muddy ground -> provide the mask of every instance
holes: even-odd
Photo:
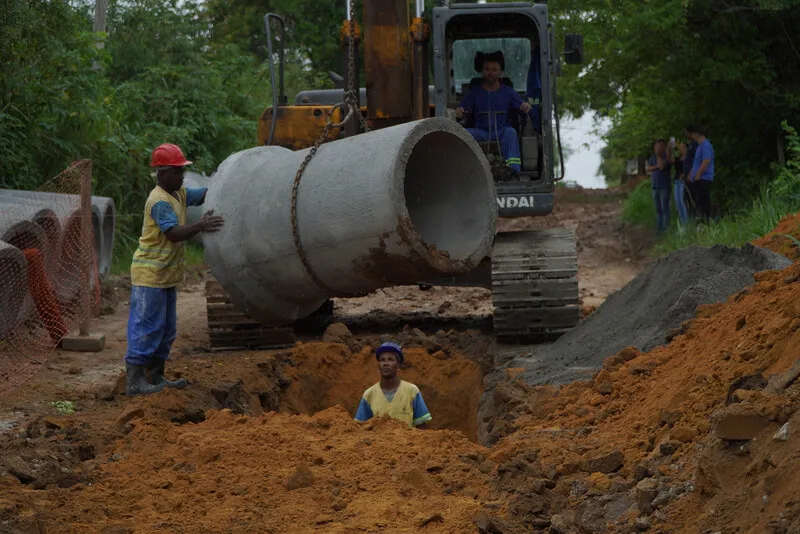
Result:
[[[318,343],[318,338],[303,338],[295,351],[263,351],[209,352],[202,268],[191,271],[178,297],[178,335],[168,367],[169,375],[186,377],[191,383],[187,390],[166,392],[147,404],[148,415],[173,424],[203,422],[207,410],[230,408],[234,413],[257,415],[272,411],[312,414],[339,404],[352,415],[362,391],[376,379],[371,348],[388,335],[409,346],[409,365],[403,375],[420,386],[432,411],[437,413],[433,428],[455,430],[470,441],[478,440],[477,415],[483,376],[492,368],[496,355],[504,350],[525,351],[526,347],[509,349],[495,346],[491,334],[491,298],[488,291],[477,288],[433,288],[425,292],[415,286],[388,288],[362,298],[335,300],[335,315],[356,333],[334,339],[348,348],[340,351]],[[37,366],[37,372],[22,385],[0,397],[0,455],[6,460],[0,471],[33,488],[69,487],[88,481],[97,465],[112,460],[119,442],[131,429],[129,422],[142,415],[141,399],[127,399],[122,392],[129,284],[124,277],[110,280],[104,291],[103,314],[92,327],[106,336],[106,348],[98,353],[74,353],[59,351],[27,365]],[[579,246],[579,279],[582,302],[587,314],[636,276],[644,266],[651,237],[645,232],[627,227],[619,221],[622,198],[600,192],[584,194],[563,194],[554,213],[546,218],[501,221],[501,231],[564,226],[575,230]],[[327,351],[319,363],[320,351]]]

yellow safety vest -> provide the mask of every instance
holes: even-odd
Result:
[[[176,286],[183,280],[185,261],[185,242],[174,243],[163,234],[151,214],[152,207],[158,202],[165,201],[169,203],[174,211],[181,226],[186,224],[187,193],[185,187],[176,192],[174,197],[158,185],[151,192],[145,205],[143,226],[138,248],[134,253],[131,268],[131,281],[133,285],[157,288],[167,288]]]
[[[401,380],[400,384],[391,402],[387,400],[380,386],[380,382],[376,383],[365,391],[363,396],[364,400],[368,403],[373,413],[373,417],[378,418],[385,414],[392,418],[405,422],[409,427],[413,427],[413,408],[412,403],[419,390],[417,386],[411,383]]]

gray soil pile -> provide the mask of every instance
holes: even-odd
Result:
[[[667,343],[669,334],[679,328],[683,322],[692,318],[698,305],[722,302],[741,289],[754,283],[754,272],[783,269],[792,263],[787,258],[763,248],[747,245],[738,249],[718,245],[710,248],[692,247],[671,254],[653,263],[627,285],[612,295],[590,316],[573,330],[551,345],[536,350],[533,355],[512,360],[507,366],[526,368],[522,376],[528,384],[561,384],[590,378],[593,373],[600,368],[604,359],[615,354],[627,346],[634,346],[644,352]]]

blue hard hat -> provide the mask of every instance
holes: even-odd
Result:
[[[381,353],[386,352],[393,352],[397,355],[399,363],[404,363],[404,357],[402,348],[399,344],[391,342],[384,342],[375,351],[377,359]]]

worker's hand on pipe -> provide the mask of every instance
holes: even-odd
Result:
[[[455,115],[457,119],[461,119],[462,118],[464,114],[464,110],[461,106],[457,107],[455,111]]]
[[[527,114],[532,108],[530,104],[524,101],[520,107],[520,109],[522,112]]]
[[[213,215],[214,210],[212,209],[202,215],[198,222],[202,232],[213,232],[217,231],[222,228],[224,222],[224,218],[220,215]]]

